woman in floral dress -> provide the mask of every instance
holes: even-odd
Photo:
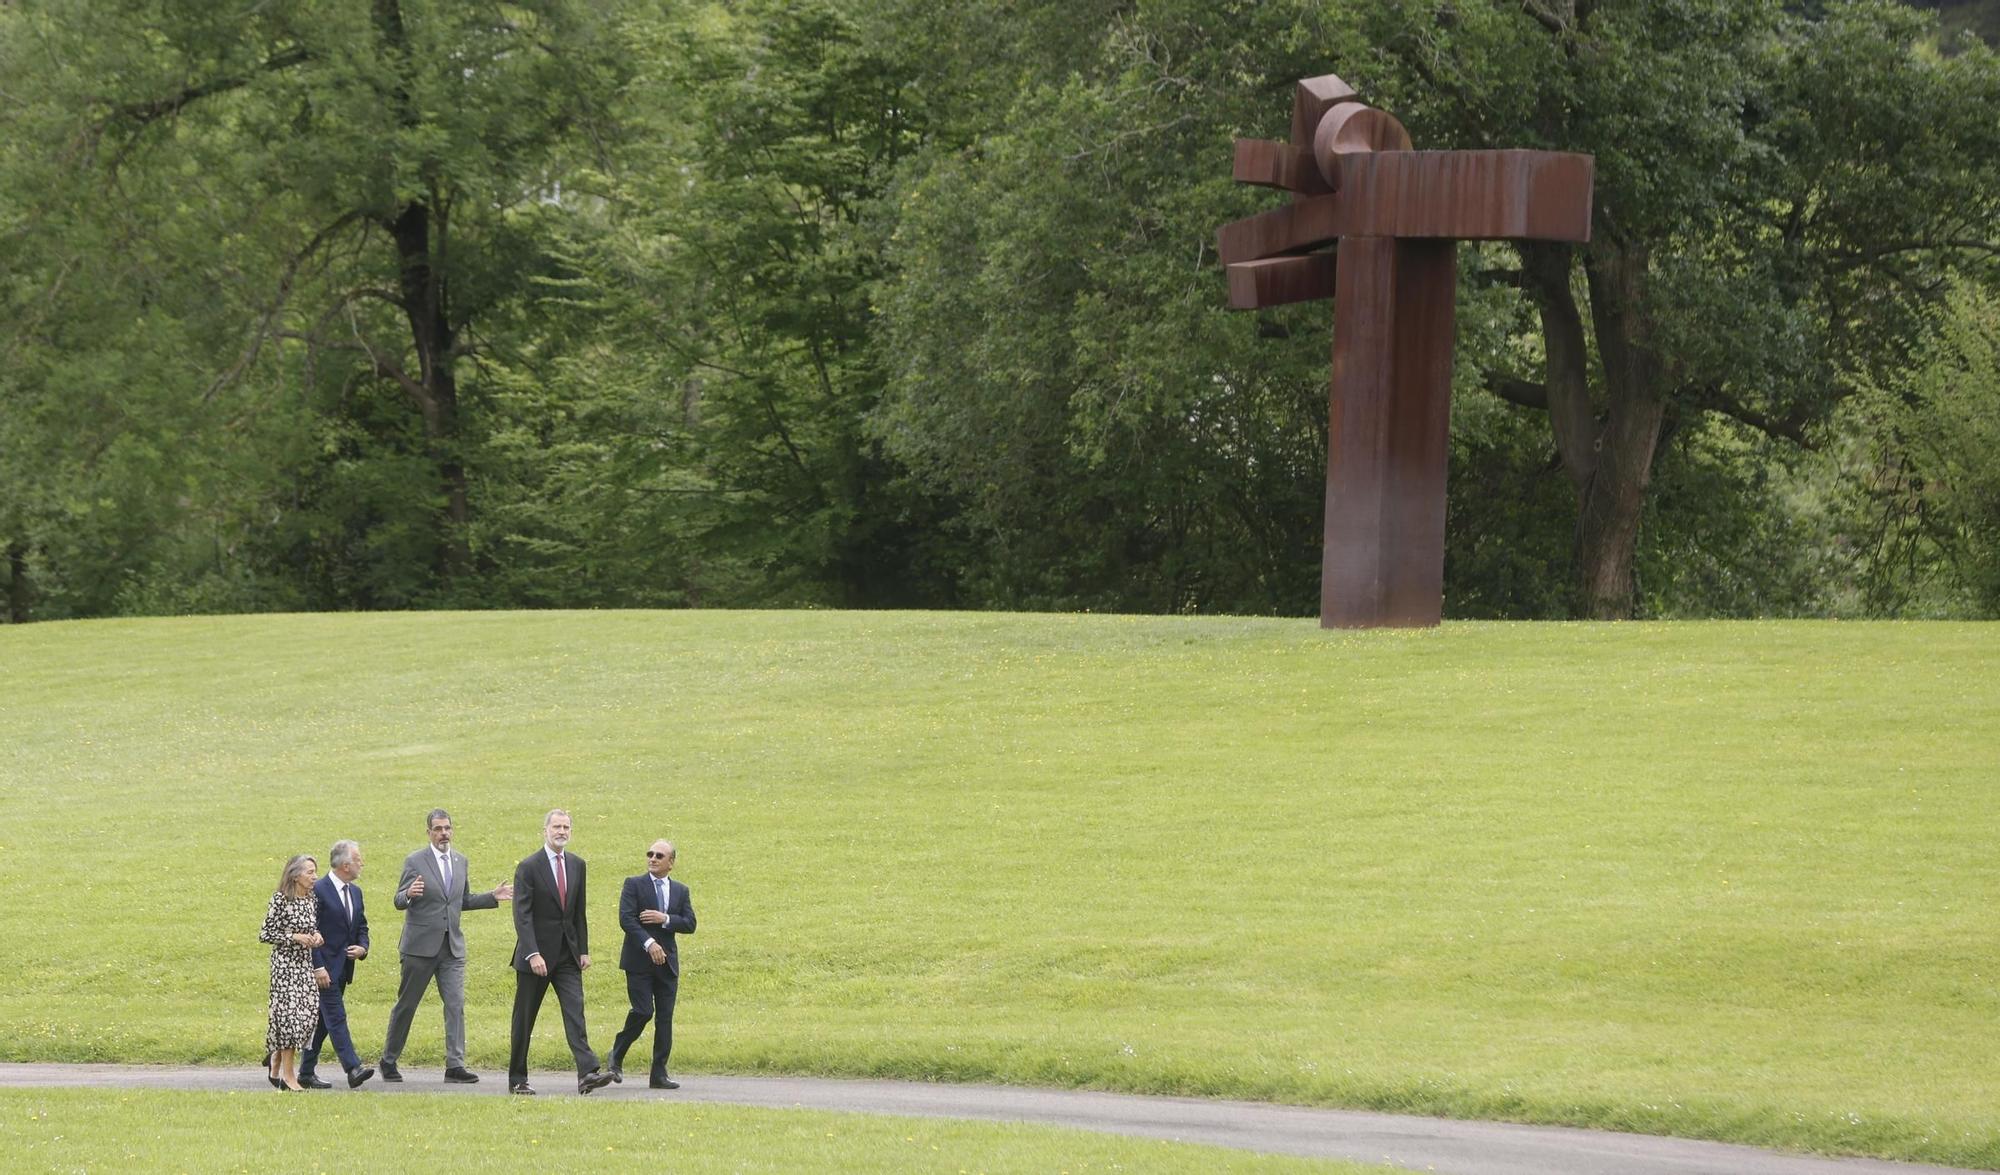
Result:
[[[312,890],[316,880],[316,859],[302,853],[291,858],[284,869],[278,891],[274,893],[258,940],[273,945],[270,972],[270,995],[267,1039],[269,1078],[274,1087],[294,1091],[305,1091],[296,1081],[297,1051],[310,1042],[317,1023],[318,997],[310,950],[323,942],[317,928]]]

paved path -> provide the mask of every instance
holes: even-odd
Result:
[[[653,1091],[629,1081],[591,1096],[619,1100],[663,1100],[1033,1123],[1290,1155],[1381,1163],[1449,1175],[1933,1175],[1949,1168],[1866,1160],[1816,1158],[1723,1144],[1590,1130],[1460,1121],[1365,1112],[1286,1107],[1260,1103],[994,1086],[794,1078],[683,1075],[680,1091]],[[270,1091],[260,1068],[29,1064],[0,1064],[0,1088],[95,1087]],[[492,1072],[478,1086],[445,1085],[440,1071],[406,1069],[403,1084],[370,1081],[360,1092],[337,1087],[314,1095],[320,1098],[379,1095],[505,1096],[504,1081]],[[576,1097],[573,1075],[546,1071],[530,1077],[542,1096]]]

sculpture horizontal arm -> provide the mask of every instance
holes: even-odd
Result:
[[[1306,250],[1347,235],[1342,198],[1336,195],[1303,197],[1288,205],[1226,224],[1217,230],[1217,251],[1224,265],[1234,265]]]
[[[1594,160],[1589,155],[1525,150],[1500,151],[1378,152],[1342,156],[1340,194],[1301,199],[1288,206],[1228,224],[1218,230],[1218,252],[1226,265],[1309,249],[1344,236],[1470,239],[1534,239],[1584,242],[1589,239]]]
[[[1307,301],[1329,299],[1335,296],[1337,271],[1335,254],[1327,252],[1252,261],[1227,265],[1230,309],[1253,309]]]
[[[1233,178],[1237,182],[1312,195],[1328,194],[1333,191],[1310,153],[1287,143],[1269,140],[1236,139]]]

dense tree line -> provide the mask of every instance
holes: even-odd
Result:
[[[0,8],[0,580],[8,619],[230,610],[569,606],[907,606],[1308,613],[1316,606],[1329,315],[1325,304],[1229,314],[1213,229],[1271,202],[1228,178],[1232,138],[1284,136],[1295,79],[1335,71],[1408,124],[1420,147],[1588,150],[1599,160],[1592,244],[1462,247],[1446,603],[1451,616],[1996,615],[2000,590],[2000,59],[1923,7],[1880,0],[1490,0],[1448,3],[1336,0],[716,0],[369,0],[217,5],[200,0],[23,0]]]

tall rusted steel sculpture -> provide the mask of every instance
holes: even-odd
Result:
[[[1322,628],[1427,627],[1441,620],[1447,464],[1457,240],[1471,239],[1589,240],[1594,161],[1588,155],[1524,150],[1417,152],[1397,119],[1360,103],[1349,85],[1330,75],[1302,80],[1296,88],[1290,142],[1236,140],[1234,179],[1294,192],[1293,204],[1221,227],[1217,247],[1227,270],[1231,308],[1248,309],[1332,297],[1335,303],[1322,582]]]

